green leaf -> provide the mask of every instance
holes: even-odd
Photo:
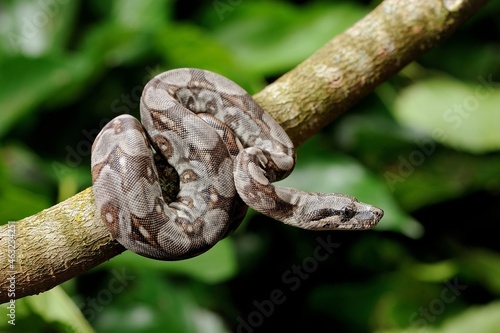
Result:
[[[240,65],[236,60],[233,54],[221,43],[216,40],[206,31],[194,25],[176,23],[157,31],[155,38],[155,44],[157,51],[165,60],[169,67],[189,67],[206,69],[218,73],[231,79],[251,93],[260,90],[263,85],[263,79],[245,67]]]
[[[36,117],[28,117],[38,112],[37,107],[50,96],[55,93],[60,91],[71,79],[73,75],[69,69],[65,66],[66,60],[55,57],[44,57],[36,59],[32,59],[20,57],[12,57],[0,62],[0,99],[0,137],[4,136],[14,123],[22,118],[29,124],[35,121]]]
[[[154,260],[142,257],[130,251],[127,251],[99,267],[132,267],[184,275],[208,283],[217,283],[225,281],[236,275],[237,269],[237,263],[234,243],[231,238],[225,238],[217,243],[214,247],[201,255],[193,258],[179,261],[162,261]]]
[[[9,146],[0,147],[0,225],[9,221],[14,221],[36,213],[50,206],[51,202],[51,197],[50,188],[48,185],[47,177],[43,172],[43,162],[28,149],[20,146],[11,145]]]
[[[472,332],[489,333],[495,333],[499,332],[500,322],[500,316],[497,314],[500,313],[500,302],[495,301],[486,305],[480,306],[473,306],[450,319],[438,327],[429,326],[413,327],[402,330],[377,330],[376,333],[468,333]]]
[[[32,310],[36,314],[43,318],[46,323],[56,323],[67,331],[78,333],[92,333],[94,331],[77,307],[60,286],[56,286],[56,287],[47,292],[34,296],[30,296],[23,299]]]
[[[456,149],[476,153],[485,153],[500,149],[500,132],[497,127],[500,122],[500,94],[499,83],[494,81],[491,75],[487,77],[480,77],[475,84],[465,83],[446,77],[437,77],[420,81],[410,86],[402,92],[396,100],[394,114],[401,123],[408,127],[419,130],[431,137],[436,141]]]
[[[197,284],[183,282],[177,283],[165,278],[157,272],[137,268],[134,274],[134,282],[122,290],[114,292],[108,287],[117,285],[113,284],[113,276],[109,281],[107,286],[86,298],[86,302],[82,305],[85,313],[92,317],[92,322],[98,332],[120,332],[124,333],[133,332],[172,332],[185,333],[208,332],[222,332],[227,331],[221,318],[216,313],[199,306],[199,300],[196,294]],[[100,296],[106,294],[112,295],[107,298]]]
[[[484,333],[491,332],[491,333],[498,332],[500,327],[500,316],[498,315],[500,312],[500,302],[496,301],[483,306],[473,306],[468,309],[457,316],[449,320],[443,324],[441,329],[436,332],[445,333],[459,333],[480,332]]]
[[[500,295],[500,255],[496,252],[486,249],[468,249],[460,261],[463,265],[464,273],[471,279],[481,282],[482,285],[496,295]]]
[[[25,189],[8,184],[2,186],[0,194],[0,221],[3,223],[9,221],[15,221],[39,212],[44,209],[50,206],[50,200],[44,195],[37,194]]]
[[[414,297],[416,291],[422,292],[420,284],[396,275],[387,275],[371,280],[355,283],[338,283],[334,285],[323,285],[315,288],[310,295],[308,302],[314,310],[334,318],[345,327],[349,327],[350,331],[355,332],[369,331],[368,327],[386,326],[396,326],[408,325],[408,314],[418,310],[420,305]]]
[[[430,263],[417,263],[413,264],[406,268],[407,272],[413,277],[418,280],[422,281],[435,282],[439,282],[452,279],[458,272],[458,266],[456,262],[451,260],[445,260],[440,262]]]
[[[217,25],[214,35],[216,39],[226,46],[244,67],[256,72],[268,75],[274,75],[295,66],[321,47],[336,34],[341,32],[362,17],[366,12],[360,7],[351,3],[333,4],[321,3],[298,7],[282,2],[244,2],[234,10],[226,12],[215,9],[223,23]],[[216,16],[207,11],[206,15]]]
[[[6,4],[2,4],[2,11],[0,11],[0,31],[3,37],[0,41],[0,54],[4,52],[11,55],[16,54],[20,54],[28,56],[40,56],[46,54],[53,54],[59,52],[64,49],[67,40],[70,35],[75,21],[76,11],[79,6],[78,1],[28,1],[7,1]]]
[[[500,184],[498,180],[498,170],[500,166],[500,157],[484,155],[477,156],[436,148],[436,151],[428,155],[416,143],[412,148],[405,150],[400,150],[397,157],[390,167],[384,174],[387,184],[403,207],[411,211],[429,205],[460,197],[469,192],[482,188],[492,190],[500,188]],[[429,138],[420,142],[433,142]]]
[[[138,61],[143,58],[146,54],[150,54],[152,45],[151,42],[152,31],[138,31],[134,30],[130,27],[125,27],[113,21],[107,21],[107,22],[94,26],[86,33],[79,46],[80,50],[79,56],[82,58],[86,68],[96,71],[131,63]]]
[[[129,29],[147,31],[151,31],[158,29],[166,24],[170,15],[171,15],[173,0],[153,0],[145,1],[123,0],[113,1],[112,19],[125,29]]]

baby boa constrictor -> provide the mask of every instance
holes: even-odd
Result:
[[[248,206],[272,218],[293,226],[315,230],[352,229],[371,229],[383,217],[383,211],[343,194],[310,193],[289,188],[275,186],[270,183],[289,176],[295,164],[294,145],[280,125],[259,106],[247,92],[230,80],[212,72],[196,69],[176,69],[159,74],[147,84],[141,97],[140,110],[142,124],[132,116],[121,115],[109,122],[98,135],[92,147],[92,171],[93,189],[98,212],[114,237],[126,248],[147,257],[163,260],[177,260],[191,257],[206,251],[236,227],[241,221]],[[154,154],[165,158],[179,175],[179,192],[175,201],[169,204],[164,201]]]

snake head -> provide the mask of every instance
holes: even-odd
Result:
[[[304,200],[302,204],[298,206],[297,216],[303,216],[307,218],[300,220],[299,227],[312,230],[366,230],[375,227],[384,215],[383,210],[371,205],[365,204],[350,196],[341,194],[336,194],[313,193],[309,200]]]

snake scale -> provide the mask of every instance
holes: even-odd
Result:
[[[114,238],[126,248],[143,256],[161,260],[178,260],[195,256],[209,249],[238,225],[245,214],[248,206],[272,218],[293,226],[313,230],[355,229],[360,230],[373,228],[383,216],[383,211],[373,206],[362,203],[349,195],[313,193],[273,185],[272,183],[289,175],[294,167],[296,158],[293,143],[279,124],[257,104],[249,94],[234,82],[213,72],[198,69],[182,68],[161,73],[148,82],[144,89],[140,103],[141,122],[129,115],[120,115],[104,126],[93,144],[91,157],[93,190],[98,212]],[[155,165],[155,156],[161,156],[179,174],[179,192],[173,202],[167,203],[162,194],[159,173]]]

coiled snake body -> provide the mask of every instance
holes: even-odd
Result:
[[[94,195],[99,214],[115,238],[128,249],[147,257],[163,260],[177,260],[191,257],[206,251],[222,238],[240,222],[248,206],[272,218],[293,226],[315,230],[350,229],[370,229],[383,217],[383,211],[373,206],[362,203],[347,195],[314,193],[276,186],[270,183],[287,177],[295,165],[295,154],[293,144],[283,129],[240,87],[228,79],[209,71],[185,68],[168,71],[153,78],[144,89],[140,105],[141,123],[130,115],[121,115],[109,122],[98,135],[92,147],[92,175]],[[179,192],[175,201],[167,204],[163,197],[154,155],[162,155],[179,175]]]

